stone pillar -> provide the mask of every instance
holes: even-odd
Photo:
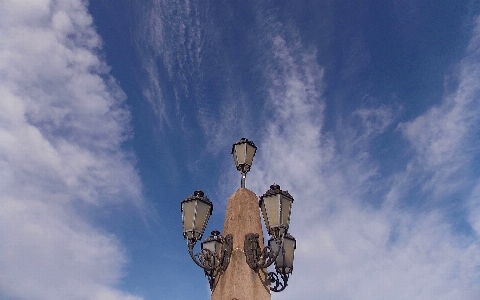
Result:
[[[243,248],[245,237],[248,233],[257,233],[260,237],[259,242],[263,248],[263,235],[258,200],[257,196],[251,191],[245,188],[240,188],[230,197],[228,201],[223,231],[222,235],[232,234],[233,238],[233,249],[229,264],[225,272],[218,277],[211,298],[213,300],[269,300],[271,299],[266,270],[260,270],[256,273],[248,266]]]

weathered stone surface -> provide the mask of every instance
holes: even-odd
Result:
[[[269,288],[266,279],[266,273],[262,270],[255,272],[248,266],[243,249],[244,245],[245,235],[249,233],[257,233],[260,237],[260,244],[263,245],[263,237],[262,228],[257,196],[251,191],[244,188],[239,188],[230,198],[228,202],[225,220],[222,235],[232,234],[233,238],[233,251],[229,266],[225,272],[217,278],[216,285],[211,298],[213,300],[230,300],[234,299],[243,300],[271,300]]]

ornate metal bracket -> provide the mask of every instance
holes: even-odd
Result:
[[[257,234],[250,233],[246,235],[244,245],[244,250],[246,257],[246,261],[250,268],[257,272],[260,269],[268,268],[270,266],[276,261],[283,247],[283,236],[280,241],[272,239],[269,242],[269,246],[265,246],[262,251],[259,244],[259,235]],[[270,290],[276,292],[282,292],[287,286],[288,279],[290,274],[277,270],[277,264],[275,272],[269,272],[267,276],[270,285]],[[273,250],[271,246],[273,246]]]
[[[280,292],[284,290],[287,286],[288,278],[289,278],[289,274],[284,274],[277,272],[269,272],[268,275],[268,281],[269,279],[271,285],[270,290],[276,292]]]
[[[195,263],[199,266],[204,269],[204,272],[208,279],[210,285],[210,289],[213,290],[215,283],[215,279],[222,273],[226,270],[229,264],[233,248],[233,238],[231,234],[226,235],[228,236],[221,237],[222,241],[222,248],[220,253],[215,253],[208,249],[202,249],[200,253],[194,254],[193,249],[196,243],[196,240],[189,240],[188,245],[189,253]]]
[[[245,236],[244,250],[246,257],[246,261],[250,268],[256,271],[260,269],[267,268],[274,263],[279,253],[282,246],[278,241],[272,241],[278,245],[275,251],[269,246],[265,246],[262,251],[259,244],[259,234],[250,233]]]

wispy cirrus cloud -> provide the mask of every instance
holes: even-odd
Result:
[[[142,61],[142,67],[146,81],[142,86],[144,96],[153,108],[156,115],[162,123],[166,121],[170,125],[168,114],[178,117],[183,106],[195,104],[196,93],[200,87],[191,79],[195,78],[201,81],[202,77],[200,66],[202,62],[202,56],[205,40],[205,30],[202,18],[202,12],[207,5],[200,5],[194,2],[152,0],[138,4],[137,11],[138,24],[136,37],[136,45]],[[167,90],[161,84],[160,78],[164,78],[170,84]],[[183,103],[184,98],[188,100],[189,104]]]
[[[477,18],[472,37],[466,51],[466,55],[458,65],[458,86],[454,92],[445,96],[441,104],[430,109],[424,114],[410,122],[400,124],[399,127],[404,135],[410,142],[417,155],[412,164],[415,164],[415,169],[422,168],[421,176],[426,176],[426,182],[423,188],[434,194],[436,198],[448,196],[462,189],[469,188],[472,184],[472,175],[477,175],[470,166],[480,146],[477,140],[479,131],[480,117],[477,112],[480,105],[480,64],[478,63],[480,55],[479,49],[480,45],[480,18]]]
[[[233,8],[228,4],[216,2],[213,6],[211,2],[150,0],[138,3],[138,7],[136,44],[142,60],[145,82],[143,86],[143,93],[146,101],[150,103],[159,121],[168,124],[169,128],[191,139],[196,128],[200,127],[206,139],[206,152],[216,154],[219,150],[229,146],[231,137],[251,130],[254,122],[248,103],[248,93],[242,89],[242,80],[235,70],[238,64],[237,57],[230,57],[230,54],[219,50],[226,46],[224,41],[230,38],[231,32],[220,25],[225,20],[219,21],[218,11],[214,11],[211,7],[218,5],[228,12],[221,12],[227,14]]]
[[[357,109],[351,117],[358,120],[356,129],[343,122],[336,131],[349,134],[334,134],[323,129],[325,104],[322,93],[322,69],[317,63],[315,51],[304,47],[293,29],[276,24],[276,31],[266,30],[264,40],[270,41],[271,47],[265,53],[267,64],[265,79],[270,93],[269,101],[271,108],[262,141],[248,182],[249,187],[261,195],[275,181],[294,196],[291,233],[298,239],[294,272],[287,290],[275,296],[281,299],[301,298],[306,299],[330,298],[341,299],[475,299],[480,291],[478,287],[480,256],[479,237],[460,233],[452,226],[442,205],[433,205],[427,210],[419,212],[409,209],[409,196],[426,197],[425,202],[435,202],[440,193],[461,187],[470,189],[473,196],[457,199],[460,206],[470,203],[472,207],[478,207],[476,194],[471,185],[478,180],[478,175],[465,169],[473,160],[477,148],[475,136],[478,132],[478,86],[478,33],[480,25],[476,25],[466,57],[460,64],[459,86],[455,94],[446,96],[442,103],[413,120],[398,127],[415,150],[402,169],[385,179],[378,172],[380,162],[376,160],[371,145],[385,132],[395,130],[396,115],[394,107],[385,106]],[[428,192],[417,196],[415,190],[419,184],[428,187]],[[478,228],[478,218],[470,214],[470,219]],[[444,184],[453,179],[452,185],[446,188]],[[373,206],[369,197],[377,197]],[[270,16],[265,23],[272,22],[275,18]]]
[[[126,205],[139,208],[143,206],[140,180],[131,154],[121,149],[121,144],[130,137],[129,124],[129,113],[124,104],[125,96],[109,73],[109,69],[99,56],[101,41],[95,30],[85,2],[76,0],[46,1],[3,1],[0,5],[0,29],[1,33],[0,50],[0,211],[0,296],[21,299],[142,299],[116,289],[116,285],[122,277],[122,270],[127,260],[118,238],[90,224],[77,209],[82,206],[102,208],[106,205]]]

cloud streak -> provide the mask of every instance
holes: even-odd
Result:
[[[195,103],[199,87],[195,81],[192,85],[192,78],[202,81],[202,76],[200,66],[202,62],[202,56],[205,40],[205,30],[202,17],[202,12],[207,5],[202,4],[201,6],[194,2],[152,0],[147,2],[137,3],[138,23],[136,38],[136,45],[142,61],[142,69],[147,83],[142,86],[144,98],[150,103],[157,117],[161,123],[165,122],[172,126],[169,115],[179,116],[184,104],[180,99],[188,99],[191,103]],[[161,83],[160,77],[165,75],[165,81],[170,83],[171,90]],[[176,101],[169,101],[164,98],[170,98]],[[170,103],[175,105],[166,105]]]
[[[480,105],[480,64],[478,63],[480,55],[479,49],[480,45],[480,18],[477,18],[465,58],[459,63],[458,86],[454,93],[445,96],[444,101],[439,105],[430,109],[423,115],[410,122],[400,124],[399,127],[404,135],[410,142],[417,155],[414,163],[416,168],[422,168],[423,174],[429,177],[423,189],[431,191],[438,198],[448,196],[462,189],[468,188],[473,184],[467,179],[472,177],[472,170],[469,166],[473,160],[480,145],[476,142],[479,131],[478,125],[480,121],[477,111]]]
[[[232,38],[229,29],[222,28],[223,18],[218,16],[220,10],[228,16],[232,8],[229,4],[216,2],[174,1],[152,0],[137,3],[138,8],[136,44],[141,58],[145,81],[143,92],[145,99],[152,107],[160,124],[166,123],[170,130],[180,129],[185,137],[196,139],[193,132],[197,126],[201,128],[206,140],[206,153],[216,155],[219,150],[230,146],[230,136],[236,136],[241,132],[251,131],[255,124],[248,104],[249,91],[242,90],[242,79],[235,70],[238,66],[238,57],[231,57],[228,51],[218,50],[227,45]],[[222,99],[219,106],[213,99]],[[234,44],[226,46],[239,47]]]
[[[81,216],[80,206],[102,209],[105,205],[142,207],[141,186],[132,155],[121,149],[122,143],[131,136],[129,126],[130,116],[124,105],[125,96],[109,73],[109,68],[99,57],[101,42],[96,32],[84,1],[44,1],[29,2],[5,1],[0,4],[1,17],[0,28],[2,34],[0,52],[0,235],[3,242],[0,248],[0,296],[20,299],[141,299],[118,290],[115,286],[122,277],[122,269],[127,261],[122,246],[116,237],[93,226]]]

